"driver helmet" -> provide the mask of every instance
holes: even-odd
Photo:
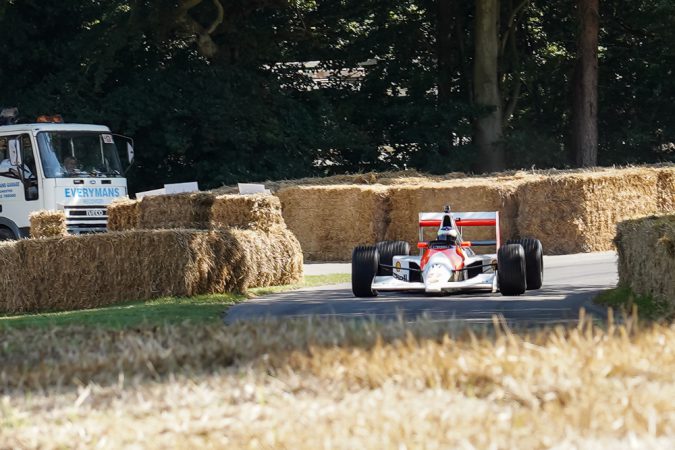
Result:
[[[446,241],[453,242],[455,241],[458,235],[457,231],[451,227],[449,226],[444,226],[439,229],[438,234],[438,240],[442,240]]]

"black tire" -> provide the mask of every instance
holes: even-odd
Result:
[[[521,244],[507,244],[500,247],[497,255],[498,263],[497,273],[498,279],[498,283],[501,294],[505,296],[515,296],[523,294],[526,289],[526,269],[525,252]]]
[[[379,254],[379,264],[390,266],[393,264],[393,257],[403,255],[407,256],[410,255],[410,246],[408,242],[404,241],[383,241],[376,244]],[[392,276],[392,268],[379,267],[377,274],[379,276]]]
[[[17,238],[14,234],[10,229],[4,227],[0,227],[0,241],[16,240]]]
[[[533,290],[540,289],[543,283],[543,246],[539,240],[532,238],[522,238],[524,239],[508,240],[506,244],[520,244],[525,250],[526,270],[527,290]]]
[[[352,290],[355,297],[376,297],[378,292],[372,289],[372,282],[377,273],[379,262],[379,252],[377,248],[373,246],[358,246],[353,250],[352,257]]]

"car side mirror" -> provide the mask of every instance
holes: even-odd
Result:
[[[11,139],[8,143],[9,155],[9,159],[12,166],[19,166],[21,163],[21,154],[20,141],[17,139]]]

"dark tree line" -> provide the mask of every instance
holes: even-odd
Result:
[[[26,121],[39,114],[61,113],[69,122],[101,122],[136,139],[138,163],[130,176],[133,187],[148,188],[172,181],[199,180],[203,188],[241,181],[373,170],[412,168],[430,171],[487,171],[514,168],[602,165],[675,160],[675,26],[675,4],[668,0],[565,1],[561,0],[331,0],[61,0],[4,0],[0,5],[0,106],[18,106]]]

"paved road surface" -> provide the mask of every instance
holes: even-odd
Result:
[[[614,287],[617,281],[616,256],[613,252],[595,253],[544,257],[544,285],[541,290],[528,292],[520,297],[505,297],[498,293],[494,294],[481,292],[445,295],[438,297],[409,293],[382,293],[378,297],[366,299],[353,298],[349,284],[326,286],[261,297],[232,307],[225,318],[226,322],[259,318],[268,316],[289,317],[299,317],[313,315],[353,318],[370,317],[381,319],[395,318],[402,314],[408,320],[425,314],[432,319],[448,319],[453,318],[476,322],[489,322],[494,314],[502,314],[508,321],[523,324],[563,323],[577,320],[581,306],[595,316],[604,317],[605,310],[591,303],[597,292]],[[349,272],[350,264],[319,264],[306,266],[306,273],[311,274]]]

